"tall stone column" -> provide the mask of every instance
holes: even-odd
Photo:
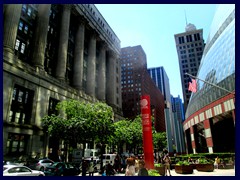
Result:
[[[82,90],[83,72],[83,67],[84,49],[84,41],[85,29],[85,25],[83,21],[81,21],[78,26],[75,43],[74,59],[73,74],[73,84],[76,89]]]
[[[107,44],[105,42],[101,42],[100,46],[99,59],[99,66],[97,80],[98,85],[97,88],[98,86],[97,93],[97,97],[99,100],[106,101],[106,52]]]
[[[107,90],[106,89],[107,93],[107,99],[106,99],[108,103],[108,104],[113,105],[117,104],[115,102],[116,97],[115,99],[116,89],[116,66],[115,59],[117,58],[115,53],[112,51],[107,51],[109,52],[107,67],[107,88],[106,86]]]
[[[94,31],[90,36],[88,50],[87,70],[87,77],[86,92],[88,95],[95,96],[95,92],[96,74],[96,34]]]
[[[63,5],[63,9],[61,23],[60,35],[58,53],[58,57],[56,71],[56,78],[60,80],[65,80],[66,68],[67,59],[68,43],[69,33],[70,19],[71,9],[71,5]]]
[[[38,11],[36,26],[35,32],[34,43],[33,61],[33,65],[41,69],[44,69],[45,49],[47,42],[48,29],[49,21],[49,17],[51,6],[51,4],[39,4]]]
[[[21,14],[22,4],[7,4],[9,5],[4,5],[4,22],[3,43],[3,47],[5,52],[10,52],[8,53],[14,54],[14,50],[15,44],[18,28],[20,18]]]

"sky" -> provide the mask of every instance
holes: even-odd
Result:
[[[185,32],[186,23],[190,23],[195,25],[197,29],[203,29],[203,35],[205,42],[206,42],[217,5],[215,4],[94,4],[117,36],[121,42],[121,47],[124,47],[141,45],[147,57],[147,68],[163,66],[168,76],[169,80],[171,94],[175,97],[180,96],[183,101],[182,89],[180,74],[174,34],[177,34]]]

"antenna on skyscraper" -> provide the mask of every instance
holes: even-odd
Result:
[[[187,21],[186,10],[184,10],[185,16],[186,25],[187,25]]]

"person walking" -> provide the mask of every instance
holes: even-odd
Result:
[[[93,157],[92,157],[90,162],[89,163],[89,176],[94,176],[94,166]]]
[[[165,168],[165,176],[167,176],[167,171],[170,177],[171,176],[170,167],[171,160],[168,153],[166,153],[163,159]]]
[[[145,164],[144,160],[139,160],[138,164],[139,163],[138,177],[139,176],[148,176],[148,172],[146,168],[145,169]]]
[[[132,158],[127,158],[127,168],[126,166],[125,176],[135,176],[135,159],[131,157]]]
[[[88,164],[86,160],[83,160],[82,163],[82,176],[86,176],[87,171],[88,167]]]

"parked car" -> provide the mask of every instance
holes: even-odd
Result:
[[[56,162],[51,165],[46,167],[44,171],[44,174],[47,176],[75,176],[80,174],[80,169],[78,167],[71,163],[57,162]]]
[[[45,168],[48,166],[53,164],[54,162],[53,160],[46,158],[42,159],[33,159],[32,161],[28,162],[28,165],[27,166],[32,169],[35,170],[39,170],[43,172],[44,172]]]
[[[4,165],[3,168],[3,176],[45,176],[45,175],[42,171],[34,170],[31,169],[25,166],[17,165]]]

